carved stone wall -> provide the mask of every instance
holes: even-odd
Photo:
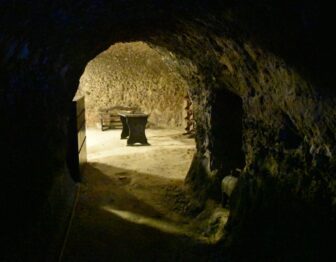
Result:
[[[13,223],[7,229],[5,248],[8,256],[16,255],[15,259],[1,259],[5,261],[38,260],[26,258],[42,250],[37,240],[35,246],[25,250],[25,244],[32,235],[31,226],[46,218],[58,221],[54,211],[59,199],[71,197],[61,185],[65,185],[69,112],[71,102],[87,63],[116,42],[144,41],[160,53],[172,53],[176,59],[178,72],[188,84],[188,91],[193,103],[196,132],[197,153],[186,182],[194,190],[196,199],[201,203],[208,197],[218,198],[221,178],[239,168],[237,189],[232,192],[231,211],[223,240],[219,245],[223,252],[223,261],[332,261],[331,256],[335,256],[333,245],[336,211],[336,158],[336,128],[334,70],[330,65],[332,50],[330,12],[325,10],[322,2],[314,1],[266,0],[208,1],[199,0],[189,1],[119,1],[15,1],[3,0],[0,5],[0,106],[1,120],[5,126],[2,130],[1,147],[6,154],[2,167],[4,215]],[[51,192],[56,186],[60,189],[57,196]]]
[[[182,128],[184,123],[183,116],[183,98],[186,93],[187,87],[187,83],[180,75],[177,70],[172,54],[166,53],[167,54],[160,53],[143,42],[137,42],[133,43],[119,43],[112,46],[108,49],[89,62],[81,78],[80,83],[79,91],[85,95],[87,115],[87,124],[92,125],[99,123],[99,109],[117,106],[122,106],[137,107],[141,111],[150,114],[148,121],[150,127],[159,127]]]

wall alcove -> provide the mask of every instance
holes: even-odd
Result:
[[[291,1],[233,1],[200,1],[148,1],[145,5],[132,1],[86,1],[48,3],[41,1],[22,2],[1,1],[0,61],[1,97],[0,109],[5,126],[1,143],[7,154],[3,166],[6,181],[2,199],[5,203],[4,217],[11,221],[5,232],[5,259],[42,255],[40,250],[52,251],[44,237],[54,230],[60,231],[74,196],[75,187],[69,178],[69,171],[66,165],[69,120],[71,103],[87,63],[114,43],[142,41],[166,54],[172,53],[179,65],[181,74],[187,82],[197,124],[195,136],[197,151],[186,182],[194,192],[195,202],[200,203],[209,197],[218,198],[220,180],[238,166],[240,171],[238,184],[231,198],[230,214],[223,241],[219,245],[223,257],[237,262],[252,257],[257,261],[269,261],[276,256],[279,261],[301,260],[312,261],[325,258],[332,254],[331,232],[335,232],[335,93],[332,80],[332,68],[328,67],[330,44],[322,29],[328,28],[322,6],[307,0],[294,6]],[[226,134],[230,140],[234,134],[226,133],[224,116],[236,120],[235,114],[242,117],[241,141],[232,144],[224,142]],[[231,152],[238,155],[237,164],[232,164],[229,158]],[[215,99],[226,100],[226,93],[230,103],[220,103]],[[232,109],[236,105],[242,105],[238,111]]]

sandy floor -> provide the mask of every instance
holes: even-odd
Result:
[[[88,162],[104,163],[119,168],[136,171],[140,173],[144,173],[165,178],[183,180],[187,174],[193,155],[196,150],[194,140],[182,135],[183,130],[149,129],[146,130],[146,136],[151,146],[126,146],[126,140],[120,140],[120,130],[110,130],[102,132],[98,129],[87,129]]]
[[[209,245],[216,237],[216,230],[225,224],[228,212],[211,202],[205,211],[195,210],[195,203],[191,204],[193,200],[189,196],[183,182],[191,163],[195,148],[194,140],[182,135],[182,131],[176,130],[146,130],[146,135],[151,146],[126,146],[126,140],[120,140],[120,130],[111,130],[103,132],[98,129],[87,130],[88,159],[89,163],[86,169],[79,199],[63,258],[63,261],[219,261],[214,258],[213,246]]]

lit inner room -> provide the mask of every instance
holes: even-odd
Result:
[[[152,252],[168,257],[181,256],[175,243],[152,249],[153,242],[160,234],[160,241],[165,242],[176,241],[199,242],[204,248],[219,239],[228,217],[228,210],[212,200],[207,202],[208,207],[201,207],[197,202],[191,203],[192,196],[184,182],[196,152],[195,135],[195,126],[191,99],[188,93],[190,89],[187,82],[180,73],[183,67],[172,53],[166,50],[152,47],[143,42],[116,43],[88,63],[82,76],[75,100],[84,99],[85,127],[86,139],[82,139],[78,147],[86,147],[87,158],[80,176],[82,180],[81,191],[64,249],[63,260],[69,261],[83,255],[82,245],[87,247],[84,253],[88,259],[100,241],[109,245],[122,246],[118,251],[113,251],[114,259],[123,261],[125,259],[136,260],[137,253],[130,252],[126,247],[131,244],[140,252]],[[133,132],[143,132],[147,140],[137,137],[129,143],[134,136]],[[143,236],[139,231],[145,228],[151,229]],[[104,230],[108,234],[96,235],[96,230]],[[101,255],[108,257],[112,255],[108,249]],[[139,118],[142,122],[145,115],[145,123],[131,123]],[[189,253],[186,257],[198,257]],[[211,230],[208,220],[212,221]],[[108,212],[104,219],[103,212]],[[136,233],[125,233],[133,230]],[[87,212],[79,212],[83,208]],[[129,131],[126,135],[125,128]]]
[[[0,104],[1,134],[0,143],[3,154],[1,164],[1,199],[0,261],[117,262],[313,262],[336,261],[335,243],[336,219],[336,95],[333,62],[333,9],[322,1],[294,0],[110,0],[24,1],[0,0]]]

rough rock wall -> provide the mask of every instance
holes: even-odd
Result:
[[[206,24],[197,24],[197,30],[192,24],[182,25],[183,37],[176,37],[180,44],[175,45],[174,51],[186,57],[192,57],[199,71],[189,79],[195,83],[192,91],[197,122],[197,153],[186,181],[193,186],[200,197],[219,196],[219,181],[226,175],[233,173],[239,176],[238,186],[232,197],[230,218],[226,228],[225,244],[229,250],[227,254],[234,261],[244,261],[248,258],[253,261],[269,261],[277,253],[277,261],[295,261],[301,259],[312,261],[316,259],[326,260],[331,253],[331,231],[335,230],[336,211],[335,206],[336,193],[335,180],[335,119],[335,93],[327,80],[316,78],[320,69],[300,66],[300,58],[302,50],[288,58],[288,53],[279,47],[274,47],[273,52],[259,44],[255,38],[247,33],[229,31],[225,34],[217,34],[227,30],[219,20],[210,18]],[[216,99],[221,93],[220,89],[225,89],[227,94],[221,95],[223,104],[220,110],[221,118],[217,116]],[[236,118],[242,121],[241,129],[226,116],[236,114]],[[242,134],[242,153],[237,146],[235,132]],[[170,42],[162,34],[157,41],[162,45]],[[218,128],[233,129],[232,133],[218,132]],[[320,64],[320,57],[309,58]],[[239,96],[242,103],[231,103],[228,101],[239,100]],[[282,58],[278,55],[282,52],[287,53]],[[179,49],[183,42],[184,49]]]
[[[335,229],[335,97],[332,68],[327,67],[330,55],[327,35],[323,35],[325,24],[319,24],[324,17],[314,1],[267,1],[217,1],[212,10],[209,1],[171,1],[162,7],[160,1],[137,5],[132,1],[87,1],[65,3],[2,1],[0,23],[1,98],[0,109],[6,127],[1,141],[3,150],[8,153],[3,164],[3,179],[7,178],[3,206],[8,207],[3,214],[16,222],[9,229],[13,234],[3,243],[20,258],[20,251],[25,250],[25,241],[31,237],[28,230],[32,223],[39,224],[38,215],[52,218],[56,197],[51,197],[51,188],[66,175],[67,125],[70,104],[85,66],[94,57],[115,42],[132,41],[145,41],[173,52],[182,64],[192,64],[182,73],[190,87],[189,92],[193,98],[197,125],[196,136],[198,152],[187,180],[202,198],[210,194],[218,197],[219,180],[237,166],[242,168],[237,189],[233,192],[230,218],[221,248],[226,248],[222,260],[231,256],[231,261],[320,261],[333,254],[332,241],[328,241]],[[220,116],[240,111],[240,99],[242,103],[243,141],[237,144],[229,142],[234,134],[217,132],[217,128],[229,129],[233,126]],[[225,103],[221,106],[213,106],[218,96],[236,103]],[[237,161],[231,151],[240,156],[239,144],[243,144],[243,161]],[[60,198],[70,197],[60,189]],[[229,90],[227,97],[218,90]],[[233,130],[240,132],[238,123]],[[26,252],[34,255],[32,248]],[[36,242],[35,251],[40,249]]]
[[[80,83],[79,91],[85,95],[86,102],[87,122],[90,126],[99,123],[99,109],[117,106],[123,106],[136,107],[143,112],[149,113],[149,126],[154,127],[171,127],[169,128],[183,127],[183,105],[184,97],[187,93],[187,83],[179,74],[176,67],[176,63],[172,54],[166,53],[159,53],[142,42],[137,42],[133,43],[120,43],[114,45],[91,61],[88,64],[81,78]]]
[[[302,77],[298,70],[289,65],[287,61],[271,53],[260,50],[247,43],[233,43],[229,41],[225,41],[226,50],[231,49],[219,58],[226,69],[223,73],[226,86],[242,96],[244,113],[243,124],[243,142],[246,165],[241,173],[239,185],[232,202],[232,214],[226,230],[234,232],[243,232],[240,236],[237,234],[232,241],[237,241],[237,237],[251,244],[245,249],[252,255],[256,247],[263,247],[266,251],[257,259],[268,260],[275,253],[289,252],[293,255],[292,260],[305,258],[310,259],[324,256],[330,247],[325,238],[332,227],[334,227],[335,209],[332,208],[336,192],[332,177],[335,170],[335,134],[330,130],[335,130],[335,98],[324,96],[318,91],[318,87]],[[276,238],[271,249],[268,247],[267,240],[270,236]],[[270,213],[273,225],[265,230],[264,225],[270,218]],[[321,250],[306,250],[309,245],[318,245]],[[322,227],[316,228],[316,221],[320,221]],[[295,239],[297,235],[301,236],[288,244],[288,239]],[[258,240],[253,243],[255,235],[258,235]],[[315,228],[309,232],[307,228]],[[239,254],[239,247],[235,252]]]

